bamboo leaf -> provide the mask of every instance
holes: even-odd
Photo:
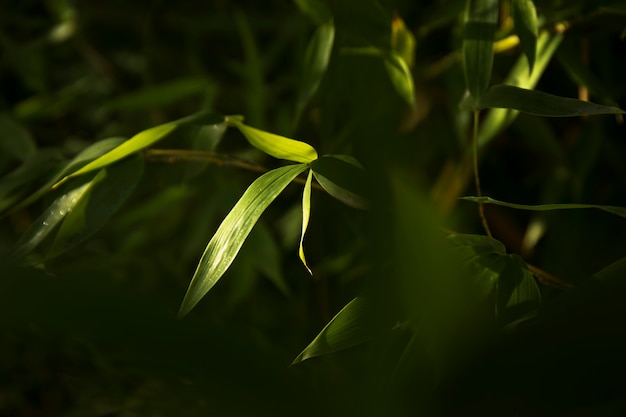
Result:
[[[302,229],[299,247],[299,256],[303,264],[311,275],[313,275],[311,270],[307,264],[304,252],[303,243],[305,235],[308,225],[310,217],[310,208],[311,192],[313,172],[312,170],[309,170],[303,193],[302,206]]]
[[[310,163],[319,157],[316,151],[311,145],[304,142],[288,138],[264,131],[243,124],[239,118],[231,117],[226,118],[227,123],[236,127],[242,132],[250,144],[271,156],[280,159],[303,163]]]
[[[461,199],[484,204],[493,204],[510,208],[523,210],[540,211],[571,209],[597,209],[611,213],[621,217],[626,217],[626,207],[600,205],[568,203],[569,204],[553,204],[531,205],[519,204],[500,201],[489,197],[480,197],[468,196]]]
[[[141,156],[134,156],[102,169],[89,184],[88,188],[77,198],[74,206],[67,214],[53,242],[47,257],[49,259],[57,256],[84,241],[104,226],[107,221],[115,214],[130,195],[138,183],[143,171],[144,161]]]
[[[318,27],[313,36],[307,48],[304,60],[304,72],[302,76],[302,85],[300,91],[298,103],[297,120],[299,118],[306,105],[318,90],[320,83],[329,63],[333,47],[335,34],[334,22],[330,21]]]
[[[217,282],[230,266],[250,232],[264,211],[269,205],[289,183],[307,168],[306,163],[281,167],[264,174],[253,182],[220,225],[204,251],[183,301],[179,311],[179,316],[185,316]]]
[[[156,126],[141,132],[137,134],[110,151],[84,166],[71,174],[67,175],[52,187],[56,188],[69,179],[102,168],[156,143],[171,133],[178,127],[184,125],[192,125],[215,124],[223,122],[224,118],[220,115],[215,113],[202,112],[171,122]]]
[[[314,339],[294,360],[291,364],[295,364],[314,357],[328,354],[359,345],[371,339],[372,333],[368,318],[369,312],[369,305],[366,298],[361,297],[356,297],[340,310]]]
[[[395,52],[391,52],[384,55],[384,63],[391,82],[397,92],[410,106],[414,106],[414,81],[409,67],[401,55]]]
[[[515,31],[519,38],[523,50],[528,60],[529,73],[532,73],[536,55],[538,31],[538,27],[537,16],[535,6],[532,0],[512,0],[512,16],[515,26]]]
[[[312,162],[311,166],[314,175],[319,184],[332,196],[347,205],[359,209],[366,209],[370,206],[367,197],[367,182],[365,172],[362,166],[354,158],[344,155],[325,155]]]
[[[415,50],[416,42],[415,37],[411,31],[406,26],[403,20],[399,16],[395,16],[392,21],[392,32],[391,47],[394,52],[398,53],[410,68],[414,67]]]
[[[462,53],[463,51],[463,67],[467,87],[473,99],[478,101],[489,85],[493,61],[493,43],[498,17],[498,0],[468,0],[464,24]]]
[[[13,210],[17,210],[30,204],[38,199],[44,194],[49,191],[52,186],[65,176],[69,174],[118,146],[126,140],[126,138],[114,137],[99,141],[87,147],[66,164],[45,184],[23,201],[16,206]]]
[[[20,160],[24,161],[33,155],[36,151],[36,145],[29,131],[6,114],[0,114],[0,149],[1,153]]]
[[[550,62],[555,52],[563,40],[563,34],[552,34],[546,31],[539,36],[537,44],[537,55],[533,71],[529,73],[528,61],[524,57],[520,57],[509,73],[503,84],[516,86],[522,88],[533,89]],[[507,127],[514,121],[519,113],[517,110],[507,109],[491,109],[480,128],[479,135],[479,146],[484,146],[490,142],[493,138]]]
[[[495,85],[488,90],[480,101],[479,108],[503,108],[512,109],[535,115],[551,117],[567,117],[587,115],[614,114],[624,114],[626,112],[616,107],[601,105],[585,101],[557,96],[538,91],[525,89],[508,85]]]
[[[319,24],[323,24],[327,22],[332,19],[332,15],[330,11],[322,1],[318,0],[294,0],[294,1],[301,11],[303,13],[307,15],[314,21]]]

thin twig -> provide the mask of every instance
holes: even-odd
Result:
[[[143,152],[148,160],[158,162],[172,163],[183,162],[208,163],[219,166],[229,166],[259,173],[265,173],[271,170],[256,162],[234,157],[229,155],[206,151],[177,149],[150,149]],[[305,185],[307,180],[299,177],[293,180],[293,182]],[[313,188],[321,190],[322,188],[318,183],[312,183]]]
[[[473,135],[472,139],[473,145],[473,155],[474,175],[474,179],[475,183],[476,193],[479,198],[483,196],[482,195],[478,166],[478,133],[479,111],[474,111],[473,126]],[[485,215],[483,202],[478,204],[478,209],[482,224],[487,236],[492,237],[490,229]]]

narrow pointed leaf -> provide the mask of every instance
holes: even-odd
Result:
[[[78,245],[102,228],[107,221],[115,214],[130,195],[138,183],[143,171],[144,161],[141,156],[134,156],[102,169],[90,183],[87,191],[81,194],[72,210],[66,216],[53,242],[47,258],[52,258]]]
[[[16,244],[11,253],[13,257],[20,258],[26,255],[36,248],[45,238],[51,234],[62,221],[74,208],[83,195],[89,191],[91,180],[70,190],[57,197],[41,216],[34,221],[22,236]]]
[[[175,130],[178,126],[187,125],[217,124],[224,121],[223,116],[213,113],[202,112],[178,120],[153,127],[137,134],[105,154],[74,172],[66,176],[54,185],[55,188],[69,179],[104,167],[124,158],[149,146],[164,138]]]
[[[512,109],[535,115],[551,117],[567,117],[587,115],[614,114],[624,114],[626,112],[616,107],[601,105],[585,101],[557,96],[534,90],[530,90],[508,85],[495,85],[488,90],[480,101],[479,108],[503,108]]]
[[[485,204],[494,204],[515,209],[537,211],[561,210],[564,209],[597,209],[611,213],[621,217],[626,217],[626,207],[600,205],[584,204],[552,204],[532,205],[518,204],[501,201],[488,197],[477,197],[470,196],[461,198],[465,200]]]
[[[309,163],[318,157],[316,150],[310,145],[304,142],[288,138],[264,131],[245,125],[238,118],[228,117],[226,122],[236,127],[242,132],[250,144],[271,156],[280,159],[303,163]]]
[[[330,11],[326,5],[320,0],[294,0],[294,1],[301,11],[303,13],[307,15],[315,22],[319,24],[323,24],[327,22],[332,19],[332,15]]]
[[[298,119],[306,105],[318,90],[320,83],[329,63],[334,43],[335,33],[334,23],[330,21],[318,27],[313,36],[307,48],[304,60],[304,71],[302,75],[302,83],[299,96],[298,105]]]
[[[338,313],[330,321],[314,339],[294,360],[291,364],[295,364],[314,357],[332,353],[362,344],[372,338],[372,332],[370,323],[368,318],[370,314],[367,299],[361,297],[357,297],[351,301]]]
[[[253,182],[220,225],[204,251],[181,306],[178,316],[185,316],[215,284],[221,278],[233,261],[250,232],[264,211],[269,205],[289,183],[307,168],[307,164],[298,164],[278,168],[266,173]]]
[[[75,171],[90,162],[108,152],[123,143],[127,138],[115,137],[99,141],[89,146],[82,151],[71,160],[62,168],[45,184],[17,205],[14,210],[27,206],[38,199],[44,194],[49,191],[52,186],[65,176]]]
[[[306,268],[308,272],[312,275],[312,271],[307,264],[304,252],[303,243],[305,235],[308,225],[310,217],[310,208],[311,192],[313,172],[312,170],[309,170],[303,193],[302,208],[302,229],[299,247],[299,256],[303,264]]]
[[[505,80],[504,84],[517,86],[521,88],[532,89],[534,88],[544,72],[563,39],[563,34],[552,34],[545,30],[538,38],[536,59],[533,71],[529,72],[528,60],[523,56],[518,59]],[[517,110],[507,109],[492,109],[488,111],[487,116],[480,128],[479,135],[479,146],[482,147],[487,144],[514,121],[519,113]]]
[[[514,21],[515,31],[519,38],[523,51],[526,56],[528,61],[529,73],[531,73],[533,69],[536,55],[538,30],[537,16],[535,6],[532,0],[512,0],[512,17]]]
[[[392,50],[398,54],[405,61],[409,68],[414,67],[415,50],[416,42],[415,37],[411,31],[406,26],[403,20],[399,16],[395,16],[392,21],[392,37],[391,44]]]
[[[366,209],[370,206],[367,197],[367,184],[366,175],[364,169],[354,158],[344,155],[325,155],[310,164],[314,175],[319,184],[332,196],[345,204],[358,209]]]
[[[384,55],[384,64],[392,84],[398,93],[410,106],[414,106],[414,81],[409,67],[401,55],[395,52],[391,52]]]
[[[463,33],[463,44],[462,48],[464,73],[467,87],[471,95],[475,100],[479,100],[483,93],[487,88],[490,81],[494,54],[493,43],[498,17],[498,0],[468,0],[468,6],[466,12]]]

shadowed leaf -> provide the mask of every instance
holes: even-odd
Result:
[[[353,157],[342,155],[325,155],[310,164],[316,179],[319,183],[329,194],[345,204],[358,209],[367,209],[369,205],[367,197],[367,184],[365,172],[361,165]]]
[[[564,209],[591,209],[589,208],[597,209],[611,213],[626,218],[626,207],[600,205],[584,204],[553,204],[531,205],[519,204],[500,201],[489,197],[478,197],[468,196],[461,199],[484,204],[494,204],[515,209],[537,211],[561,210]]]
[[[536,10],[532,0],[512,0],[512,16],[515,26],[515,31],[519,38],[523,50],[528,60],[529,73],[532,73],[534,65],[536,54],[538,31],[538,27]]]

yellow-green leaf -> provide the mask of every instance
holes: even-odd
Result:
[[[271,156],[281,159],[302,163],[309,163],[318,158],[317,151],[310,145],[304,142],[288,138],[271,133],[245,125],[240,119],[232,117],[226,117],[227,123],[236,127],[242,132],[250,144]]]
[[[306,231],[307,230],[310,217],[310,206],[311,192],[313,171],[309,170],[303,193],[302,206],[302,229],[299,247],[299,256],[303,264],[306,268],[308,272],[312,275],[312,271],[307,264],[304,252],[303,243]]]
[[[523,51],[527,58],[529,66],[529,74],[533,70],[536,54],[538,31],[538,27],[537,16],[535,6],[532,0],[512,0],[512,17],[514,21],[515,31],[519,38]]]
[[[217,282],[231,265],[249,234],[263,212],[289,183],[307,168],[306,163],[281,167],[264,174],[253,182],[220,225],[204,251],[183,301],[179,311],[179,316],[184,316],[196,305]]]

